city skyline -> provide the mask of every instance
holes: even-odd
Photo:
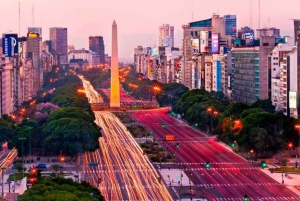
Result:
[[[182,25],[186,24],[190,22],[210,18],[214,12],[222,16],[229,14],[237,15],[237,28],[245,26],[250,26],[256,30],[258,27],[258,0],[246,0],[243,7],[239,5],[237,0],[228,0],[224,3],[217,0],[212,0],[201,10],[202,1],[191,0],[187,1],[179,0],[175,2],[168,0],[161,2],[154,0],[150,2],[142,2],[135,0],[131,0],[125,4],[121,1],[115,0],[109,2],[90,0],[87,2],[76,2],[69,0],[60,1],[56,0],[43,0],[43,2],[35,0],[11,0],[9,4],[4,2],[0,2],[0,7],[3,9],[0,15],[2,19],[12,19],[4,22],[0,28],[1,33],[11,32],[15,33],[19,33],[19,1],[21,6],[20,12],[21,36],[26,36],[27,28],[34,26],[43,28],[43,41],[49,40],[49,27],[64,27],[68,28],[68,45],[74,45],[77,50],[83,48],[88,49],[88,36],[100,35],[104,37],[105,48],[105,52],[111,52],[111,32],[110,27],[113,20],[118,21],[119,33],[119,50],[120,60],[129,59],[133,60],[133,49],[138,45],[153,46],[158,44],[158,27],[164,24],[169,24],[174,27],[175,33],[175,47],[181,48],[181,43],[183,34]],[[279,7],[270,0],[261,1],[260,9],[261,8],[260,28],[265,27],[275,27],[281,29],[282,35],[289,35],[293,37],[293,22],[289,19],[300,18],[295,5],[296,0],[287,0],[285,6],[280,8],[280,13],[271,12]],[[252,27],[251,24],[251,1],[253,2],[252,9]],[[62,9],[66,12],[56,12]],[[232,6],[228,10],[228,5]]]

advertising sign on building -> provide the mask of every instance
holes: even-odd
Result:
[[[199,54],[199,49],[200,51],[199,44],[199,39],[192,39],[192,53],[195,54]]]
[[[9,57],[13,56],[14,52],[13,44],[13,40],[9,37],[5,37],[3,38],[2,39],[2,50],[4,55],[8,57]]]
[[[148,77],[151,78],[153,77],[153,60],[149,59],[148,62]]]
[[[39,36],[39,34],[37,33],[28,33],[27,36],[29,38],[38,38]]]
[[[212,39],[211,48],[212,46],[211,51],[213,53],[219,53],[219,34],[217,33],[213,33],[212,35]]]
[[[152,48],[151,51],[151,56],[157,56],[157,49],[156,48]]]
[[[289,91],[289,108],[292,109],[296,109],[297,107],[297,92]]]
[[[254,31],[252,30],[248,30],[250,31],[246,31],[245,34],[245,44],[248,46],[253,46],[254,44]]]
[[[18,35],[16,34],[4,34],[3,38],[9,38],[9,40],[6,40],[6,45],[7,43],[7,41],[11,40],[11,43],[13,47],[12,48],[13,53],[12,55],[8,54],[8,55],[12,56],[14,54],[18,54]],[[3,52],[5,52],[4,50]]]
[[[208,52],[208,31],[200,31],[200,52]]]
[[[42,27],[28,27],[28,33],[36,33],[40,35],[42,35]]]

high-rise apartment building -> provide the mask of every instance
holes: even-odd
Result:
[[[42,38],[40,34],[38,33],[29,32],[27,35],[27,48],[28,58],[29,56],[32,60],[34,69],[34,78],[33,76],[34,84],[33,89],[35,92],[42,86],[43,82],[43,70],[41,61],[42,49]]]
[[[58,59],[60,64],[64,64],[67,63],[68,40],[67,33],[67,28],[53,27],[54,28],[50,28],[50,37],[52,53],[56,55]]]
[[[169,24],[164,24],[161,26],[159,26],[159,31],[158,46],[161,46],[174,47],[174,26],[170,26]]]
[[[232,36],[230,37],[234,37],[236,36],[237,26],[237,20],[236,15],[224,15],[225,28],[225,35]]]
[[[231,83],[232,89],[232,99],[235,101],[242,102],[250,105],[251,104],[260,99],[269,99],[269,86],[271,82],[271,77],[267,74],[269,74],[268,62],[268,56],[270,52],[274,49],[275,45],[275,36],[262,36],[260,40],[260,45],[254,46],[237,46],[231,49],[231,53],[232,55],[231,59],[232,69],[231,67],[232,73]]]
[[[105,48],[104,41],[102,36],[90,36],[89,39],[89,50],[90,50],[100,55],[100,63],[104,64],[105,62]]]

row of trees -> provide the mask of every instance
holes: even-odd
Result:
[[[196,89],[185,92],[184,87],[180,88],[174,84],[168,84],[163,86],[163,91],[167,91],[157,96],[160,105],[169,106],[168,97],[179,97],[173,105],[173,113],[180,114],[188,123],[208,132],[209,131],[214,134],[217,134],[220,139],[230,144],[236,143],[239,147],[245,151],[252,149],[254,149],[256,154],[263,156],[274,153],[283,148],[287,148],[288,141],[296,145],[298,141],[298,136],[294,126],[298,120],[284,116],[281,112],[276,112],[270,100],[258,100],[250,106],[239,102],[231,102],[224,97],[223,93],[219,92],[208,92],[203,89]],[[179,96],[173,91],[180,90],[183,95]]]
[[[83,182],[81,184],[74,182],[70,179],[65,179],[61,177],[57,177],[53,178],[39,178],[35,184],[28,190],[23,194],[18,197],[18,200],[27,201],[71,201],[69,200],[76,201],[103,201],[104,199],[97,188],[91,186],[89,183]]]
[[[80,79],[74,75],[65,75],[64,71],[58,67],[54,67],[55,73],[51,72],[45,75],[45,79],[50,81],[45,83],[42,89],[38,91],[36,99],[27,102],[19,109],[17,117],[4,115],[0,120],[0,141],[8,141],[9,146],[18,148],[20,157],[22,153],[21,139],[24,140],[24,154],[28,154],[31,148],[33,154],[40,154],[49,155],[53,154],[57,155],[61,153],[72,156],[85,151],[92,151],[98,148],[98,138],[100,135],[99,127],[94,123],[95,117],[88,101],[84,94],[77,93],[78,89],[83,87]]]

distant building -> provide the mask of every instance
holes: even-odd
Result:
[[[58,58],[59,63],[65,64],[66,62],[67,64],[68,45],[68,41],[67,28],[53,27],[54,28],[50,28],[50,37],[52,53],[56,55]]]
[[[68,53],[71,51],[75,50],[75,46],[73,45],[68,45]]]
[[[105,54],[105,64],[108,64],[108,66],[111,66],[111,56],[110,56],[107,54]]]
[[[71,59],[69,62],[69,68],[74,70],[85,71],[88,67],[89,64],[87,60],[81,59]]]
[[[280,29],[274,28],[276,27],[270,27],[272,28],[267,28],[257,29],[256,31],[257,35],[256,33],[257,38],[260,38],[262,36],[271,36],[280,37]]]
[[[42,50],[42,37],[37,33],[33,33],[31,32],[27,34],[27,49],[28,57],[32,59],[34,69],[34,73],[33,82],[34,83],[33,90],[35,93],[43,84],[43,71],[41,62]]]
[[[174,26],[170,26],[169,24],[164,24],[161,26],[159,26],[159,33],[158,42],[158,46],[161,46],[174,47]]]
[[[82,49],[80,50],[73,50],[68,53],[68,62],[71,63],[69,62],[73,59],[83,59],[85,62],[85,59],[88,63],[88,66],[91,67],[97,67],[100,63],[100,59],[99,54],[96,53],[89,50]]]
[[[223,16],[225,23],[225,35],[231,36],[232,37],[236,37],[237,27],[237,22],[236,15],[224,15],[224,18]]]
[[[100,63],[105,63],[105,48],[104,41],[102,36],[90,36],[89,39],[89,50],[90,50],[100,55]]]

